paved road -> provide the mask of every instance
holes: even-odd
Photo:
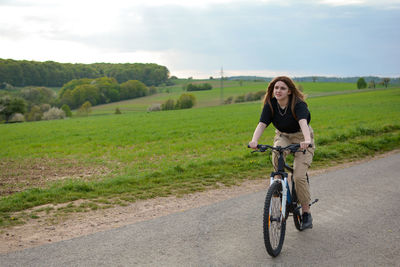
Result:
[[[280,256],[274,259],[268,256],[265,250],[262,237],[262,211],[265,191],[246,195],[211,205],[130,225],[109,231],[7,254],[0,255],[0,266],[130,266],[134,265],[157,266],[213,266],[217,265],[238,266],[265,266],[279,264],[293,265],[299,263],[306,265],[339,266],[338,265],[382,266],[386,265],[400,266],[400,153],[385,158],[314,177],[311,181],[313,196],[320,199],[313,209],[314,229],[298,233],[290,219],[287,229],[283,250]]]

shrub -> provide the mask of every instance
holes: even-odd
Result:
[[[81,115],[85,115],[87,116],[90,112],[91,114],[91,108],[92,106],[90,102],[88,101],[86,101],[86,102],[82,104],[82,105],[78,110],[78,114]]]
[[[154,86],[150,86],[149,89],[149,94],[152,95],[157,93],[157,88]]]
[[[256,100],[254,98],[254,94],[250,92],[248,93],[244,96],[244,101],[247,101],[245,102]]]
[[[196,99],[194,95],[190,94],[182,94],[177,101],[176,106],[177,109],[184,109],[191,108],[195,105]]]
[[[115,114],[122,114],[122,113],[118,107],[117,107],[115,111]]]
[[[161,109],[161,104],[153,104],[149,107],[148,107],[147,111],[149,112],[156,111],[161,111],[162,107]]]
[[[266,92],[263,90],[261,90],[255,93],[254,94],[254,100],[260,100],[264,98]]]
[[[51,107],[50,104],[48,104],[44,103],[46,104],[42,104],[41,103],[40,108],[42,112],[46,112],[46,111],[50,110]]]
[[[67,104],[63,104],[65,105],[62,105],[61,109],[64,111],[67,117],[72,117],[72,113],[70,108]]]
[[[43,117],[44,120],[48,120],[63,119],[65,118],[65,112],[59,108],[53,107],[46,112],[44,112]]]
[[[173,99],[168,99],[168,100],[164,102],[161,106],[161,109],[164,110],[171,110],[175,109],[175,103]]]
[[[245,96],[244,95],[240,95],[236,97],[234,101],[236,103],[246,102],[245,101]]]
[[[376,88],[376,85],[374,80],[371,80],[368,85],[368,88]]]
[[[301,84],[297,84],[296,86],[299,91],[303,92],[304,90],[302,85]]]
[[[359,78],[357,82],[357,88],[360,89],[366,88],[367,86],[366,82],[364,78]]]
[[[24,120],[24,115],[20,113],[14,113],[16,114],[11,115],[10,120],[9,118],[8,122],[23,122]]]
[[[231,96],[227,98],[224,102],[224,104],[231,104],[233,101],[233,97]]]
[[[4,116],[5,120],[8,121],[13,114],[18,113],[24,114],[26,111],[26,107],[27,105],[25,100],[21,98],[17,97],[3,96],[5,97],[0,98],[0,115]]]
[[[40,121],[42,119],[43,113],[43,112],[39,106],[35,105],[31,108],[30,112],[25,115],[26,122],[27,121]]]
[[[197,85],[191,83],[186,86],[186,91],[196,91],[211,90],[212,88],[212,87],[209,83],[205,83]]]

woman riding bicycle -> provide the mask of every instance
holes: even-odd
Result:
[[[258,141],[267,126],[272,122],[276,129],[276,134],[274,138],[274,146],[280,146],[282,147],[299,142],[301,149],[306,150],[306,153],[296,153],[294,159],[294,172],[293,177],[295,181],[296,192],[303,211],[302,229],[312,228],[312,219],[309,205],[311,198],[306,173],[311,164],[313,158],[315,146],[314,145],[313,130],[309,125],[311,118],[303,93],[297,89],[294,83],[289,77],[281,76],[275,78],[269,83],[264,100],[264,105],[259,122],[254,132],[252,140],[249,144],[250,148],[257,149]],[[273,164],[276,172],[277,170],[277,153],[273,153]],[[311,143],[312,147],[308,147]]]

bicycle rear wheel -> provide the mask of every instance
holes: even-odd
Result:
[[[266,249],[269,255],[274,257],[278,256],[281,251],[283,245],[285,234],[286,224],[285,215],[282,215],[282,186],[280,182],[274,182],[270,187],[267,194],[265,201],[264,212],[263,225],[264,241]]]

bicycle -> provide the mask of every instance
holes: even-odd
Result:
[[[294,224],[297,230],[302,231],[302,215],[301,206],[297,201],[297,196],[295,188],[295,183],[293,177],[293,168],[286,163],[284,159],[284,152],[289,151],[293,154],[300,152],[305,154],[305,150],[303,151],[299,150],[300,146],[299,144],[292,144],[286,147],[263,145],[259,144],[254,152],[264,152],[268,150],[279,152],[278,161],[278,169],[276,172],[272,172],[270,178],[270,186],[267,192],[263,214],[263,225],[264,243],[268,254],[275,258],[281,252],[284,241],[286,228],[286,221],[290,213],[293,213]],[[291,175],[291,188],[290,190],[288,179],[288,174],[285,169],[289,171]],[[310,206],[318,201],[316,198],[310,205]],[[307,178],[307,182],[309,182],[308,174],[306,174]]]

